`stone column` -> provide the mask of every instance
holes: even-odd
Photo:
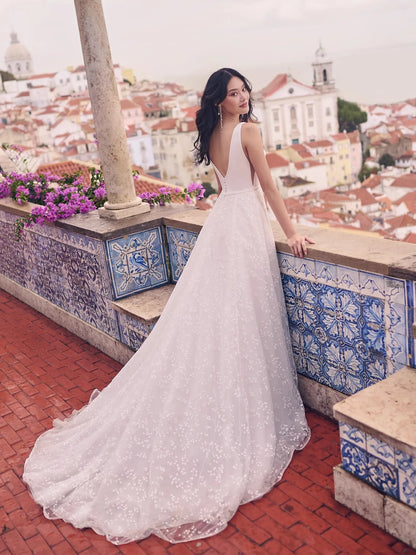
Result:
[[[74,0],[78,23],[95,127],[108,199],[103,208],[99,209],[100,216],[112,219],[120,219],[149,211],[149,205],[136,196],[131,169],[131,165],[120,102],[119,98],[101,0]]]

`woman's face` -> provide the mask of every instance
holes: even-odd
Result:
[[[228,83],[227,88],[227,94],[224,100],[220,103],[223,113],[223,117],[227,115],[235,116],[236,115],[242,115],[248,113],[249,109],[249,92],[246,88],[243,81],[240,78],[233,76]]]

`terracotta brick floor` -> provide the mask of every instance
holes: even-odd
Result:
[[[416,552],[372,524],[336,502],[333,497],[332,467],[340,461],[337,424],[311,411],[307,413],[313,439],[302,452],[296,454],[282,481],[264,498],[241,507],[225,531],[209,539],[173,545],[152,536],[142,541],[117,547],[89,530],[78,530],[61,521],[49,521],[44,518],[39,507],[33,502],[21,480],[24,461],[38,435],[51,426],[51,419],[66,416],[86,403],[93,389],[104,387],[120,368],[119,364],[29,307],[0,290],[0,553],[13,555],[40,554],[68,555],[73,554],[157,554],[183,555],[187,554],[228,555],[268,553],[273,555],[298,554],[408,554]]]

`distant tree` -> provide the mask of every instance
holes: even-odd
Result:
[[[1,70],[0,69],[0,73],[1,79],[3,82],[13,80],[15,80],[15,78],[13,74],[7,71]]]
[[[204,188],[205,189],[204,198],[208,198],[209,195],[213,194],[217,194],[218,191],[208,182],[203,182],[202,185]]]
[[[358,125],[367,121],[367,116],[366,112],[362,111],[356,103],[351,102],[338,98],[337,100],[338,116],[339,130],[341,132],[345,131],[350,132],[354,131],[358,129]]]
[[[384,153],[379,159],[379,165],[382,166],[386,167],[393,166],[395,165],[395,161],[393,157],[388,153]]]
[[[373,167],[370,167],[364,164],[361,168],[360,173],[359,171],[358,177],[360,181],[361,182],[365,181],[370,175],[374,173],[374,174],[377,173],[377,168]]]

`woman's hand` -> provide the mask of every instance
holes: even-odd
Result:
[[[288,244],[293,254],[302,258],[307,255],[307,248],[306,243],[313,244],[316,242],[306,236],[301,236],[296,233],[287,239]]]

